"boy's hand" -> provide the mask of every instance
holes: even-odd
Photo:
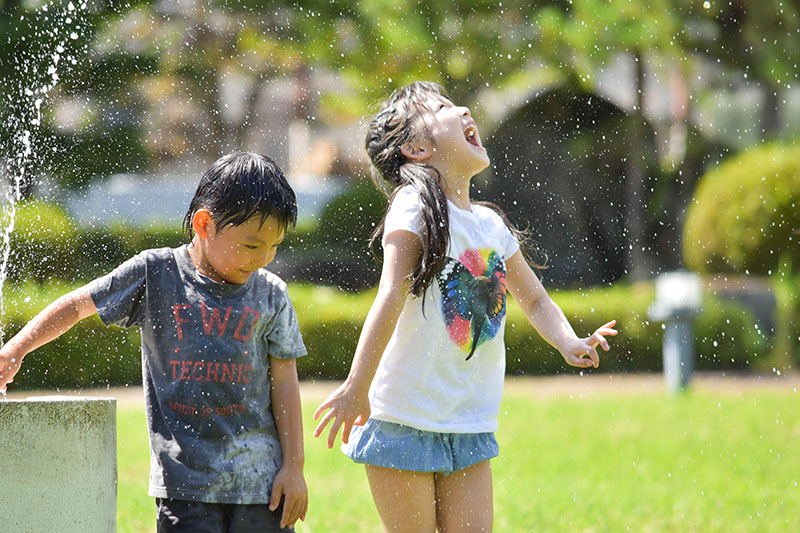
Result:
[[[573,344],[562,348],[561,353],[567,363],[572,366],[581,367],[587,367],[592,366],[596,368],[599,364],[599,357],[595,348],[599,345],[607,352],[610,348],[609,344],[605,337],[606,335],[611,336],[617,335],[617,330],[612,329],[617,321],[613,320],[598,328],[590,337],[575,340]]]
[[[0,392],[6,392],[7,384],[12,382],[15,375],[19,370],[22,358],[14,351],[10,349],[8,344],[1,349],[0,350]]]
[[[322,413],[328,410],[314,431],[313,436],[318,438],[329,422],[333,420],[327,442],[328,448],[333,448],[340,426],[342,430],[342,441],[347,444],[352,426],[365,424],[370,414],[369,398],[366,392],[360,393],[353,390],[346,381],[341,385],[318,407],[313,416],[316,421]]]
[[[87,285],[74,290],[58,298],[39,313],[30,321],[10,340],[0,350],[0,391],[5,391],[7,384],[12,381],[20,366],[23,356],[58,337],[82,319],[97,312]]]
[[[301,468],[284,464],[275,477],[270,498],[269,508],[273,511],[278,508],[282,495],[284,499],[283,510],[280,523],[281,528],[293,526],[298,519],[305,521],[308,504],[308,492]]]

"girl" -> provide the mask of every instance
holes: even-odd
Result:
[[[371,245],[382,235],[384,258],[378,293],[366,319],[348,378],[314,413],[315,420],[325,413],[315,430],[315,438],[331,423],[327,446],[332,447],[341,429],[344,453],[358,463],[365,464],[372,495],[386,532],[491,531],[493,516],[490,459],[499,455],[495,434],[504,378],[505,350],[503,340],[507,291],[517,300],[531,324],[574,367],[598,366],[597,345],[610,349],[604,335],[616,335],[612,320],[585,339],[577,337],[562,311],[551,300],[521,252],[516,234],[494,209],[469,201],[470,179],[490,164],[468,108],[455,106],[435,83],[416,82],[394,93],[370,122],[365,145],[377,176],[393,187],[386,216],[374,233]]]

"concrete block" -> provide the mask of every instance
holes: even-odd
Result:
[[[116,530],[117,473],[116,446],[116,399],[55,396],[19,400],[0,400],[0,474],[2,478],[0,530],[24,533],[78,532],[83,533],[110,533]]]

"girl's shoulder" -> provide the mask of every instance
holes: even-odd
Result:
[[[423,225],[421,216],[422,210],[419,194],[414,186],[407,185],[394,192],[384,220],[383,239],[391,232],[397,230],[405,230],[410,231],[419,235],[423,235]]]
[[[419,198],[419,193],[416,187],[412,184],[400,186],[394,196],[395,200],[399,198]]]
[[[418,191],[414,185],[409,184],[398,188],[391,197],[389,209],[396,208],[413,208],[419,206],[420,196]]]

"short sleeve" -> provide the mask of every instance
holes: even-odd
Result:
[[[504,231],[504,248],[503,259],[507,261],[509,259],[520,249],[520,245],[517,239],[508,227],[501,221]]]
[[[300,357],[307,354],[300,332],[297,317],[285,286],[280,293],[282,300],[265,335],[265,339],[267,346],[267,354],[282,359],[290,359]]]
[[[143,318],[144,301],[146,282],[146,261],[143,253],[130,259],[105,276],[96,279],[89,284],[89,291],[102,322],[107,326],[113,324],[126,328],[136,325],[141,325]]]
[[[398,230],[406,230],[418,235],[422,235],[422,223],[420,209],[420,201],[418,192],[413,186],[409,185],[399,190],[395,195],[390,205],[385,219],[382,245],[385,246],[386,242],[386,236],[392,232]]]

